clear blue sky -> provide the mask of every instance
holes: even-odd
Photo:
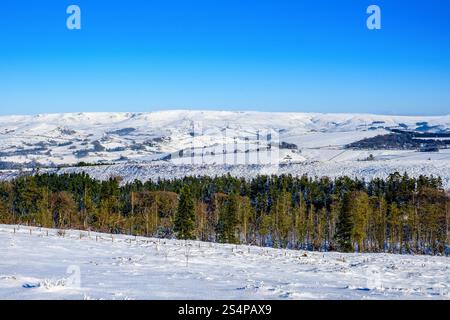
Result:
[[[399,114],[450,114],[450,1],[446,0],[270,0],[57,0],[0,0],[0,114],[25,114],[90,111],[149,111],[178,108],[316,112],[361,112]],[[69,31],[66,27],[66,7],[71,4],[80,5],[82,12],[82,31]],[[371,31],[366,28],[366,8],[371,4],[378,4],[382,10],[382,31]]]

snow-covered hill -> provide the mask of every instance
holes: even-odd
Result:
[[[165,240],[74,231],[67,231],[64,236],[56,230],[0,225],[0,299],[226,299],[449,299],[450,267],[447,257],[379,254],[352,254],[293,251],[255,247],[216,244],[192,241]]]
[[[271,166],[270,172],[279,171],[278,164],[289,166],[281,170],[301,173],[302,168],[322,168],[314,172],[335,175],[349,173],[357,176],[369,173],[367,177],[385,175],[387,169],[395,171],[410,171],[414,173],[433,174],[438,171],[446,181],[450,180],[450,148],[436,152],[420,152],[413,150],[352,150],[343,148],[347,144],[386,133],[395,129],[450,133],[450,116],[424,117],[389,116],[361,114],[326,114],[200,111],[165,111],[148,113],[88,113],[54,114],[30,116],[0,116],[0,170],[0,179],[17,175],[19,171],[3,171],[16,168],[71,166],[81,162],[113,164],[114,175],[126,176],[141,166],[154,167],[154,163],[167,167],[159,172],[175,171],[182,175],[190,167],[192,172],[210,168],[219,168],[218,171],[241,170],[242,166],[248,166],[250,173],[255,166]],[[90,168],[92,172],[102,176],[107,168]],[[135,172],[133,177],[146,178]],[[429,166],[430,170],[422,170]],[[370,157],[371,161],[364,161]]]

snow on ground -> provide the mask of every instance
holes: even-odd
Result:
[[[0,225],[0,299],[230,299],[450,299],[450,263],[447,257],[379,254],[351,254],[296,251],[244,246],[225,245],[191,241],[168,240],[72,231],[67,231],[64,236],[58,234],[58,230]]]

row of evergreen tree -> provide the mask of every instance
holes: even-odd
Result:
[[[15,224],[19,223],[45,227],[90,229],[104,232],[185,239],[195,239],[228,243],[239,243],[295,249],[376,252],[442,254],[448,250],[448,237],[450,198],[443,189],[441,178],[427,177],[412,178],[405,174],[394,173],[387,178],[368,181],[343,177],[332,180],[327,178],[294,177],[290,175],[274,176],[259,176],[251,180],[239,179],[229,175],[218,177],[186,177],[182,179],[150,181],[143,183],[139,181],[122,185],[120,176],[106,181],[97,181],[85,174],[57,175],[36,175],[0,183],[0,223]]]

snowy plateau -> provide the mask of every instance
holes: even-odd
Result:
[[[419,150],[415,148],[349,148],[348,145],[366,139],[391,134],[395,130],[433,134],[440,134],[446,142],[450,137],[450,116],[391,116],[359,114],[264,113],[260,112],[197,111],[174,110],[148,113],[90,113],[50,114],[30,116],[0,116],[0,179],[8,180],[21,175],[39,172],[54,172],[59,173],[84,172],[100,180],[120,175],[124,182],[162,178],[174,178],[189,175],[220,175],[229,173],[235,176],[248,178],[261,174],[284,174],[337,177],[344,175],[368,179],[379,177],[383,178],[393,172],[407,173],[411,176],[427,175],[440,176],[446,189],[450,188],[450,143],[440,141],[448,146],[437,150]],[[83,167],[80,163],[91,164]]]
[[[450,265],[446,257],[421,255],[359,254],[325,253],[275,249],[249,246],[135,237],[123,235],[102,234],[84,231],[68,230],[63,233],[59,230],[0,225],[0,299],[96,299],[119,300],[146,299],[354,299],[449,299]]]

